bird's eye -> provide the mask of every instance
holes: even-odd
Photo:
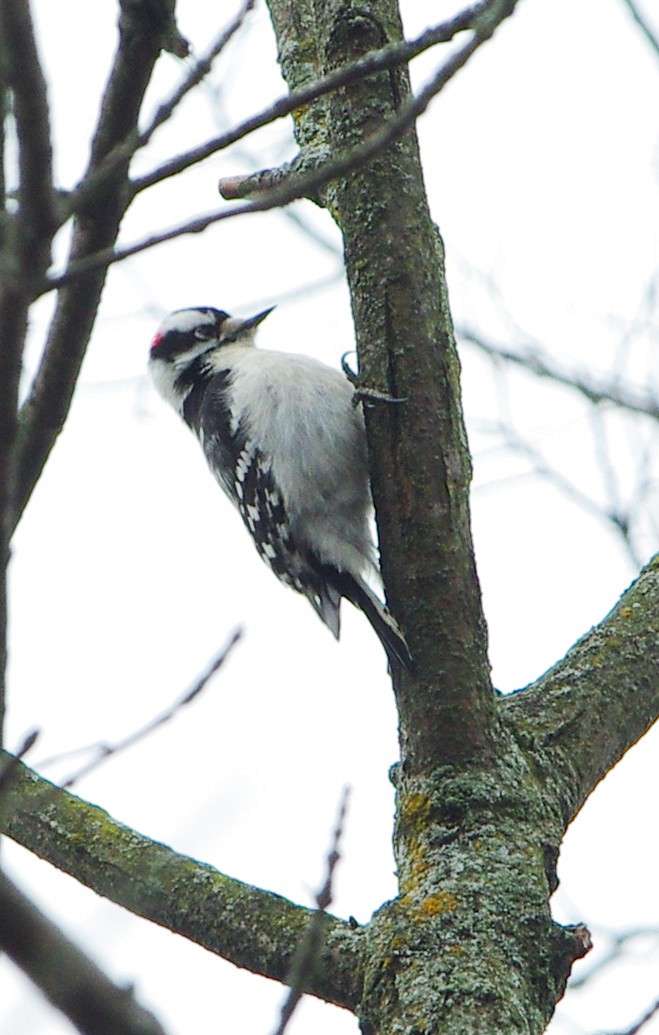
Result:
[[[195,338],[204,341],[211,340],[216,337],[215,327],[212,325],[203,325],[195,328],[194,333]]]

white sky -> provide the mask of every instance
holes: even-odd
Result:
[[[261,330],[262,345],[308,352],[334,365],[353,343],[347,295],[343,282],[293,298],[300,287],[333,278],[340,262],[277,213],[228,223],[146,254],[112,271],[71,417],[17,534],[12,569],[12,651],[8,746],[38,725],[43,734],[31,762],[95,741],[120,738],[163,709],[194,679],[237,623],[246,625],[246,639],[205,696],[167,728],[82,781],[76,790],[128,825],[231,874],[308,904],[320,880],[341,787],[353,790],[333,910],[363,920],[395,891],[390,845],[393,798],[386,771],[397,755],[395,713],[381,649],[363,618],[345,607],[343,638],[338,647],[305,602],[273,580],[206,470],[197,444],[145,383],[148,344],[162,315],[174,308],[208,303],[243,315],[279,302]],[[657,266],[657,61],[615,0],[530,0],[436,101],[419,128],[429,197],[446,244],[455,317],[497,334],[505,323],[477,274],[494,277],[513,319],[566,363],[605,369]],[[635,573],[613,533],[537,478],[505,480],[520,467],[490,449],[478,423],[495,412],[489,367],[467,350],[463,355],[467,415],[476,461],[473,521],[497,686],[510,690],[538,676],[612,606]],[[206,1032],[267,1033],[273,1029],[284,991],[104,902],[15,846],[5,846],[9,872],[117,979],[132,982],[172,1035]],[[561,858],[557,918],[603,926],[659,925],[655,799],[658,773],[656,730],[608,777],[570,830]],[[59,182],[72,187],[85,165],[88,135],[114,43],[116,4],[39,0],[34,4],[54,108]],[[143,169],[261,107],[282,92],[268,20],[261,6],[241,41],[219,65],[222,93],[219,117],[207,90],[185,104],[179,119],[159,134],[138,168]],[[293,154],[283,124],[144,197],[125,220],[124,242],[218,206],[218,177],[274,164]],[[541,394],[535,382],[516,378],[510,391],[516,420],[578,483],[598,491],[591,428],[582,408],[564,393]],[[659,994],[656,957],[649,965],[636,962],[568,1000],[553,1032],[611,1030],[629,1026]],[[70,1031],[2,960],[0,1028],[7,1035],[56,1035]],[[289,1029],[292,1035],[357,1033],[354,1017],[307,1000]],[[201,53],[218,31],[216,4],[178,0],[180,27]],[[450,13],[459,5],[402,0],[409,36]],[[180,79],[180,63],[164,55],[150,95],[150,108]],[[338,248],[338,236],[326,215],[304,202],[293,209]],[[625,478],[635,447],[621,431],[612,446]],[[35,310],[30,362],[35,363],[49,305]],[[415,82],[423,81],[440,59],[435,52],[415,65]],[[640,378],[647,374],[651,340],[632,357]],[[644,1031],[659,1033],[659,1018]]]

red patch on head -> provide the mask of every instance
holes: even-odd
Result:
[[[163,339],[164,335],[159,331],[155,336],[152,341],[151,346],[151,352],[153,352],[159,345]]]

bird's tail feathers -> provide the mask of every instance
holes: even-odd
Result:
[[[404,637],[394,618],[365,581],[346,572],[334,571],[332,575],[333,587],[364,613],[380,640],[389,660],[390,666],[401,665],[408,670],[413,669],[413,660]]]
[[[340,633],[340,606],[341,594],[333,585],[324,584],[318,593],[312,592],[307,594],[308,598],[320,618],[330,630],[338,641]]]

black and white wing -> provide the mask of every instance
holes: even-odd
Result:
[[[185,418],[197,435],[211,470],[221,486],[237,508],[261,557],[279,579],[307,597],[321,618],[338,639],[340,628],[340,592],[329,583],[325,575],[314,562],[307,544],[295,541],[284,501],[272,474],[272,459],[261,451],[251,439],[241,423],[236,423],[225,402],[230,377],[226,370],[215,374],[194,399],[191,393],[186,402]]]

